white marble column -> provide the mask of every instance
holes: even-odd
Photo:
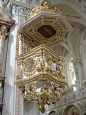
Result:
[[[19,21],[20,17],[17,15],[16,15],[12,17],[13,18],[11,19],[16,21],[15,25],[12,26],[9,33],[9,37],[8,48],[7,55],[6,66],[5,77],[6,77],[4,89],[4,101],[3,99],[4,103],[3,110],[3,115],[16,115],[16,85],[15,86],[16,76],[16,71],[17,67],[15,66],[17,66],[16,61],[16,46],[17,38],[17,34],[20,24],[20,19]],[[17,114],[17,115],[21,115],[22,114]]]
[[[9,37],[8,48],[7,55],[6,66],[5,77],[6,77],[4,89],[4,101],[3,99],[4,103],[3,110],[3,115],[24,115],[23,112],[22,107],[23,109],[23,99],[20,89],[18,89],[18,86],[17,88],[15,83],[16,79],[17,66],[16,57],[16,45],[18,34],[18,30],[21,24],[23,24],[25,21],[25,12],[26,14],[24,6],[23,7],[19,5],[20,6],[16,5],[12,5],[12,20],[15,20],[15,25],[12,26],[9,33]],[[17,99],[19,102],[17,103]],[[19,106],[19,111],[18,109]],[[16,102],[17,104],[16,106]]]
[[[4,88],[4,101],[3,99],[4,103],[3,110],[3,115],[15,115],[15,104],[16,100],[15,102],[16,98],[16,88],[15,84],[16,74],[16,60],[15,62],[16,54],[16,41],[17,37],[18,25],[17,26],[16,24],[12,26],[10,30],[9,36],[8,49],[7,54],[6,67],[5,76],[6,78]]]
[[[16,45],[18,34],[18,30],[21,24],[23,24],[25,21],[25,15],[27,11],[28,7],[27,9],[26,6],[24,8],[24,4],[23,6],[19,5],[19,7],[15,2],[12,6],[12,20],[15,20],[15,25],[12,26],[9,33],[8,51],[7,52],[6,68],[5,77],[6,77],[4,89],[4,101],[3,99],[4,103],[3,110],[3,115],[25,115],[23,110],[24,106],[23,95],[22,97],[21,91],[18,87],[17,88],[15,83],[16,79],[17,66],[16,57]],[[35,115],[39,115],[38,112],[39,112],[37,106],[38,108],[38,105],[34,103],[33,105],[33,109],[31,108],[30,103],[28,107],[29,107],[29,113],[26,114],[33,115],[34,115],[33,111],[34,108]],[[26,8],[26,10],[24,9]],[[18,104],[17,102],[18,100]],[[19,111],[18,109],[19,107]]]

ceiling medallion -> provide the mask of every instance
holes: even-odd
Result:
[[[39,109],[43,114],[45,111],[45,105],[55,104],[60,98],[60,89],[65,87],[67,84],[65,81],[65,77],[62,72],[63,67],[63,63],[65,60],[63,57],[59,56],[58,56],[54,53],[53,53],[49,47],[53,46],[59,43],[63,42],[67,40],[69,36],[72,31],[72,28],[65,18],[63,17],[61,13],[57,8],[53,9],[50,9],[50,4],[51,4],[49,0],[44,0],[41,5],[31,11],[31,13],[26,17],[27,21],[23,24],[20,26],[19,31],[18,40],[16,46],[16,57],[18,68],[18,70],[16,76],[17,79],[15,83],[16,83],[17,86],[22,87],[23,87],[23,97],[25,101],[29,102],[33,101],[37,101],[40,106],[40,109]]]

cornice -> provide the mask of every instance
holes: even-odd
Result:
[[[8,21],[0,20],[0,25],[5,25],[10,27],[14,25],[15,23],[15,21],[14,20]]]
[[[17,1],[12,1],[11,4],[11,6],[15,5],[24,7],[31,10],[33,9],[33,6],[31,6],[28,4]]]
[[[75,58],[72,60],[73,63],[77,61],[81,61],[81,58],[79,57]]]

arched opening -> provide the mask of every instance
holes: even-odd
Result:
[[[79,108],[74,105],[70,105],[66,107],[63,112],[63,115],[80,115],[80,113],[78,109]]]
[[[48,114],[51,115],[59,115],[54,111],[52,111]]]

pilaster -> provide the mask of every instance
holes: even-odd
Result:
[[[76,77],[77,84],[78,88],[82,88],[82,81],[84,77],[84,73],[82,63],[81,58],[77,58],[72,61],[74,65]]]
[[[5,25],[2,25],[0,32],[0,77],[2,77],[2,69],[3,61],[4,49],[5,40],[7,33],[7,29]]]

